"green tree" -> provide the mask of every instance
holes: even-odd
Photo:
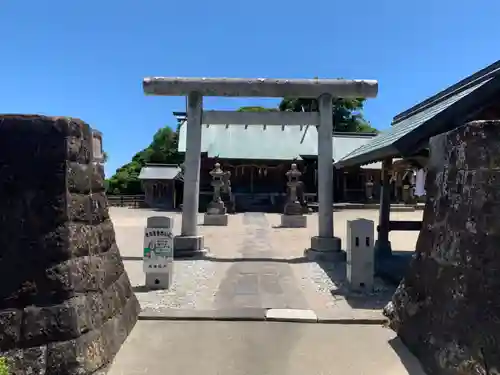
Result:
[[[241,112],[276,112],[279,110],[276,108],[269,108],[258,106],[243,106],[245,107],[241,107],[236,111]]]
[[[130,162],[117,169],[115,174],[106,181],[106,187],[108,194],[125,195],[133,195],[142,193],[141,183],[138,177],[143,166],[147,163],[180,164],[182,161],[182,156],[177,152],[178,142],[179,124],[176,132],[167,126],[160,129],[156,132],[150,145],[143,150],[135,154]]]
[[[334,131],[339,132],[375,133],[378,133],[378,130],[372,127],[363,115],[363,110],[365,99],[361,98],[348,99],[342,98],[333,98],[332,103],[332,114],[334,118]],[[301,98],[284,98],[279,105],[279,111],[308,112],[318,112],[318,104],[317,99]]]
[[[9,367],[7,361],[8,360],[4,357],[0,357],[0,375],[10,375]]]

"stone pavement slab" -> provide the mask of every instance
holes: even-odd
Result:
[[[266,320],[267,309],[261,308],[238,308],[223,310],[198,310],[190,309],[186,310],[180,309],[154,309],[146,308],[142,310],[138,320],[146,321],[150,320],[155,321],[180,320],[203,320],[208,321],[212,320],[233,321],[262,321]]]
[[[164,214],[174,218],[174,233],[180,233],[181,218],[179,213],[165,213],[148,210],[119,208],[112,207],[110,211],[114,224],[121,255],[137,296],[143,308],[151,310],[179,309],[179,313],[190,310],[213,311],[237,311],[241,309],[290,309],[313,310],[320,320],[331,322],[369,321],[378,322],[385,320],[380,311],[391,297],[394,288],[377,281],[376,292],[368,296],[351,295],[345,284],[345,263],[335,264],[310,262],[303,257],[303,250],[309,245],[311,236],[317,234],[317,214],[308,215],[308,228],[289,229],[279,228],[280,218],[278,214],[253,213],[230,215],[228,227],[215,227],[199,226],[200,231],[210,252],[203,259],[191,260],[175,260],[173,284],[169,290],[151,291],[144,288],[144,274],[142,270],[142,245],[144,228],[147,216]],[[335,212],[335,233],[345,243],[345,222],[359,217],[377,220],[377,210],[351,210]],[[415,233],[397,233],[390,238],[395,249],[413,248],[417,237]],[[392,219],[403,220],[418,220],[421,212],[408,213],[400,212],[392,214]],[[201,214],[199,219],[200,225],[203,219]]]
[[[195,374],[214,375],[274,375],[278,374],[297,375],[309,374],[320,375],[425,375],[417,360],[404,347],[391,330],[379,326],[306,324],[274,322],[224,322],[140,321],[130,335],[110,368],[109,375],[162,375],[166,374],[189,375]]]
[[[280,255],[272,245],[269,239],[270,226],[264,213],[249,213],[242,215],[245,231],[242,235],[243,241],[233,254],[245,259],[245,261],[236,261],[229,267],[216,295],[215,303],[217,308],[224,309],[238,307],[287,308],[287,307],[300,308],[307,308],[307,302],[295,280],[291,266],[284,262],[274,262],[273,259],[279,259]],[[252,261],[254,258],[259,261]]]
[[[271,321],[279,321],[294,322],[292,321],[300,322],[304,322],[317,323],[317,316],[314,311],[310,310],[290,309],[269,309],[266,313],[266,320]]]

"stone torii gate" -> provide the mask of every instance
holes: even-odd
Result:
[[[332,134],[333,128],[332,101],[333,97],[350,98],[375,98],[378,92],[378,82],[370,80],[311,79],[265,79],[152,77],[143,80],[143,90],[146,95],[169,96],[188,96],[183,206],[181,235],[176,237],[174,241],[175,256],[192,256],[204,252],[204,238],[198,234],[197,219],[199,204],[199,193],[202,135],[202,124],[221,125],[231,124],[240,125],[276,125],[280,126],[295,125],[318,125],[318,180],[319,234],[311,238],[311,247],[308,251],[308,255],[323,258],[337,258],[341,253],[341,240],[334,236],[333,219],[333,151]],[[320,112],[246,112],[224,111],[203,111],[203,96],[246,97],[271,97],[278,98],[289,97],[318,99]]]

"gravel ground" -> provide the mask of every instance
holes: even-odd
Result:
[[[145,210],[111,208],[110,212],[114,223],[119,247],[128,273],[142,307],[153,309],[171,308],[209,310],[217,308],[216,297],[222,285],[228,283],[227,276],[229,271],[241,258],[248,259],[248,250],[242,253],[241,248],[248,248],[249,233],[261,234],[265,231],[266,246],[270,259],[263,263],[279,262],[282,266],[287,265],[292,271],[294,282],[294,288],[286,287],[287,293],[297,292],[303,294],[310,308],[314,310],[328,310],[334,314],[353,315],[380,313],[380,309],[392,295],[393,288],[386,286],[380,281],[376,281],[376,292],[371,296],[358,296],[346,293],[345,280],[345,265],[322,265],[304,261],[303,252],[310,245],[310,237],[317,233],[317,215],[308,215],[308,228],[292,229],[274,228],[281,221],[278,214],[266,214],[260,223],[255,215],[253,223],[241,214],[229,216],[229,227],[210,227],[200,226],[200,232],[205,238],[205,244],[210,250],[210,260],[184,260],[175,262],[173,284],[169,291],[146,291],[144,287],[144,276],[141,259],[144,224],[147,217],[159,213]],[[376,221],[377,210],[348,210],[335,213],[335,234],[340,237],[345,245],[345,222],[361,216]],[[411,250],[416,240],[416,233],[399,233],[391,238],[394,249],[401,249],[401,243]],[[417,220],[422,212],[409,213],[404,211],[391,219]],[[161,213],[174,218],[174,233],[180,233],[181,219],[179,213]],[[257,224],[258,230],[249,230],[249,225]],[[258,244],[263,242],[258,239],[254,243]]]
[[[175,275],[172,286],[169,290],[163,291],[159,291],[135,292],[143,308],[147,308],[155,310],[166,308],[193,309],[206,310],[212,309],[212,301],[219,287],[210,281],[216,279],[216,272],[221,270],[210,261],[199,260],[185,261],[175,263],[174,275]]]

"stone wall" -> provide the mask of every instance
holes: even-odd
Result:
[[[137,320],[139,305],[134,295],[115,241],[114,229],[108,214],[107,201],[104,191],[104,175],[102,166],[92,162],[92,139],[90,126],[77,119],[16,115],[0,115],[0,355],[8,358],[14,374],[91,374],[103,368],[111,361]]]
[[[500,121],[474,121],[448,133],[434,137],[431,141],[431,154],[426,184],[428,199],[425,209],[422,228],[416,247],[416,253],[409,270],[385,311],[393,328],[409,348],[420,360],[428,374],[500,374]]]

